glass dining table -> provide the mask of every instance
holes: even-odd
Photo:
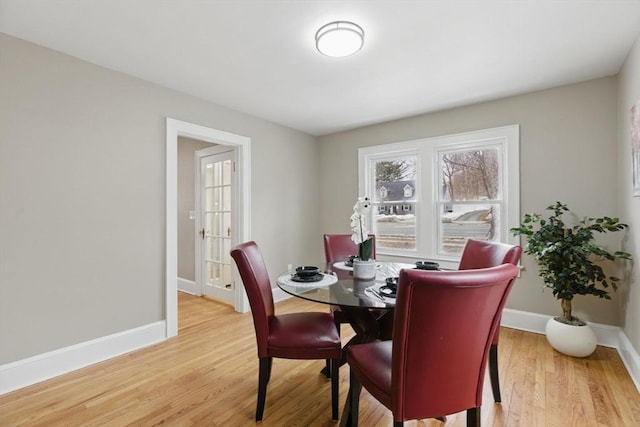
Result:
[[[375,279],[361,280],[353,277],[352,268],[348,267],[342,261],[326,267],[321,280],[313,282],[297,281],[292,272],[284,273],[277,278],[277,286],[285,292],[296,297],[323,304],[340,307],[345,317],[355,331],[355,335],[346,345],[369,342],[381,339],[391,339],[391,334],[393,322],[393,309],[395,305],[395,294],[387,287],[386,278],[397,278],[401,269],[410,268],[416,268],[414,264],[391,262],[377,262]]]

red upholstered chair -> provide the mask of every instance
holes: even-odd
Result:
[[[433,271],[406,269],[400,271],[392,341],[382,341],[350,346],[347,350],[347,361],[350,367],[350,388],[341,424],[357,426],[359,397],[362,386],[393,413],[394,426],[402,426],[405,420],[436,418],[466,410],[467,414],[467,426],[480,426],[484,373],[493,336],[499,325],[500,314],[519,269],[510,263],[491,268],[459,271]]]
[[[506,263],[518,265],[522,252],[522,247],[494,242],[481,241],[469,239],[466,244],[462,254],[460,263],[459,270],[465,270],[492,267]],[[495,332],[492,342],[489,359],[489,369],[493,395],[495,402],[501,402],[501,397],[499,384],[498,355],[499,327]]]
[[[349,256],[354,255],[358,255],[358,245],[351,240],[351,234],[324,234],[324,245],[325,259],[327,264],[327,268],[331,268],[334,263],[348,260]],[[333,314],[335,323],[338,330],[340,333],[340,325],[348,322],[341,310],[339,306],[331,306],[331,313]],[[371,257],[375,259],[376,255],[376,246],[375,235],[371,234],[369,235],[373,240]],[[377,317],[381,313],[376,313]]]
[[[327,263],[332,264],[336,262],[348,260],[349,256],[354,255],[358,256],[358,245],[351,240],[351,234],[324,234],[324,244],[325,258]],[[372,258],[376,258],[376,248],[375,235],[371,234],[369,236],[373,239],[372,252]]]
[[[274,305],[271,284],[262,255],[256,243],[252,241],[238,245],[230,251],[237,266],[250,303],[256,336],[259,361],[259,379],[257,404],[255,420],[260,422],[263,417],[267,387],[270,377],[273,358],[300,359],[320,359],[331,360],[331,380],[332,420],[338,420],[338,386],[339,382],[338,371],[342,352],[340,338],[330,313],[320,312],[307,312],[276,315]]]

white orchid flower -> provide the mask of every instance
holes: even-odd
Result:
[[[366,214],[371,206],[370,198],[366,197],[359,197],[353,208],[354,213],[350,216],[350,226],[353,233],[351,239],[355,244],[361,244],[367,240],[368,240],[368,231],[366,227]]]

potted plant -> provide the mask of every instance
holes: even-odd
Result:
[[[617,218],[604,217],[598,218],[585,217],[574,226],[565,225],[562,216],[570,209],[559,201],[545,209],[553,212],[547,217],[536,213],[524,215],[520,227],[510,229],[513,234],[523,236],[527,242],[523,252],[534,256],[539,268],[539,274],[544,282],[544,286],[552,289],[553,296],[560,300],[563,315],[548,320],[546,331],[548,340],[554,348],[566,354],[579,357],[589,356],[596,348],[596,339],[590,327],[572,314],[572,301],[575,295],[592,295],[606,299],[611,299],[608,288],[615,290],[620,279],[615,276],[606,274],[601,265],[601,261],[631,260],[631,254],[621,251],[610,252],[595,243],[595,233],[617,232],[628,227]]]
[[[366,226],[366,214],[371,207],[371,203],[368,197],[359,197],[356,202],[353,208],[353,213],[350,218],[350,222],[352,233],[352,241],[358,245],[359,252],[357,257],[353,263],[353,274],[355,278],[364,279],[370,279],[375,278],[375,261],[371,260],[373,240],[369,236]]]

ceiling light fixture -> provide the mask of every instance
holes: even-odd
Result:
[[[354,54],[360,50],[364,43],[364,30],[359,26],[351,22],[343,21],[336,21],[322,26],[316,33],[315,37],[317,50],[324,55],[332,57],[344,57]]]

